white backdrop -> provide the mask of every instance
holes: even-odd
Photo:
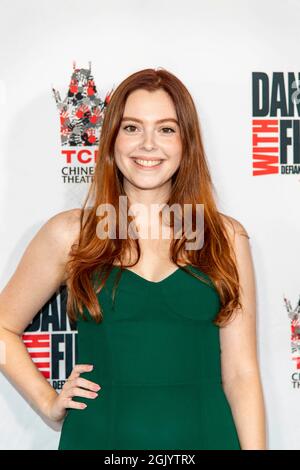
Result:
[[[107,91],[138,69],[163,67],[175,74],[184,82],[194,98],[199,114],[207,156],[218,195],[218,209],[240,221],[249,233],[256,274],[259,355],[267,412],[269,443],[270,449],[300,449],[300,424],[299,389],[292,386],[291,377],[297,370],[291,354],[290,324],[283,301],[283,293],[296,306],[300,292],[298,266],[298,244],[300,236],[300,225],[298,213],[300,182],[300,175],[252,176],[252,72],[295,72],[299,72],[300,4],[298,0],[198,0],[153,0],[149,2],[138,0],[91,0],[87,3],[77,0],[25,1],[1,0],[0,47],[1,152],[0,171],[1,260],[0,287],[4,286],[14,270],[28,242],[46,220],[57,212],[79,206],[88,186],[84,184],[63,184],[61,176],[62,162],[58,112],[51,90],[53,86],[66,96],[74,60],[79,68],[87,68],[90,60],[98,91],[103,98]],[[59,433],[49,428],[29,406],[5,378],[0,375],[0,449],[57,449]]]

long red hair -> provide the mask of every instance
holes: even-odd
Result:
[[[184,246],[186,239],[185,234],[179,239],[172,239],[170,247],[170,259],[178,266],[178,260],[185,259],[209,276],[220,296],[221,308],[214,320],[215,325],[224,326],[230,319],[235,309],[241,308],[239,293],[239,279],[235,257],[227,231],[225,219],[231,222],[229,218],[217,211],[214,195],[214,189],[203,146],[197,112],[192,97],[182,82],[173,74],[163,69],[145,69],[130,75],[113,92],[106,110],[102,127],[93,181],[81,209],[79,238],[72,246],[67,267],[67,312],[71,321],[77,321],[78,311],[85,319],[84,306],[97,323],[102,322],[103,314],[97,293],[102,289],[116,261],[123,267],[134,266],[124,264],[124,254],[130,252],[133,243],[140,258],[140,251],[138,241],[129,237],[120,239],[118,237],[102,239],[97,236],[96,228],[99,221],[97,214],[97,207],[102,204],[111,204],[119,215],[119,196],[126,196],[123,186],[122,175],[115,163],[114,154],[114,146],[123,115],[126,101],[130,93],[138,89],[153,91],[160,89],[165,90],[173,100],[179,124],[183,150],[180,166],[172,178],[172,187],[168,205],[178,204],[182,207],[186,204],[191,204],[193,214],[197,204],[203,204],[204,212],[204,244],[200,250],[185,250]],[[94,273],[102,273],[101,282],[96,287]],[[119,221],[116,217],[116,234],[119,229]],[[187,271],[191,275],[198,277],[205,282],[202,277]],[[114,290],[114,295],[118,283],[119,275]]]

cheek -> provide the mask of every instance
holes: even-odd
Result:
[[[182,145],[180,140],[175,140],[177,141],[170,142],[169,146],[167,151],[172,158],[172,161],[175,163],[173,164],[177,164],[181,161],[182,157]]]
[[[121,154],[119,155],[125,154],[131,150],[134,146],[134,144],[133,139],[131,139],[123,135],[119,135],[116,140],[115,143],[115,149],[116,153]]]

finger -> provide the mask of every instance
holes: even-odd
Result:
[[[86,379],[82,377],[77,377],[72,381],[74,385],[80,387],[90,390],[95,391],[97,391],[102,388],[101,387],[100,385],[96,383]]]
[[[72,400],[71,399],[68,403],[68,408],[79,409],[83,409],[87,407],[87,405],[81,402],[76,402]]]
[[[68,380],[71,379],[71,380],[79,376],[80,373],[88,372],[92,370],[93,368],[93,366],[89,364],[76,364],[73,368],[73,369],[69,377],[68,376]]]
[[[86,398],[95,399],[98,395],[98,393],[79,388],[80,387],[73,387],[68,391],[68,395],[66,396],[70,397],[77,396]]]

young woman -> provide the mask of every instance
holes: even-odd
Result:
[[[264,403],[256,349],[255,279],[248,235],[242,223],[217,211],[211,178],[202,143],[196,108],[187,89],[177,77],[163,69],[146,69],[133,74],[123,81],[113,93],[103,123],[94,180],[82,208],[58,213],[47,221],[29,244],[15,272],[0,295],[0,337],[6,344],[7,362],[0,367],[35,409],[53,422],[62,424],[59,449],[266,449]],[[68,287],[67,311],[71,322],[78,321],[78,361],[59,395],[35,367],[21,339],[21,335],[36,313],[63,283]],[[200,244],[191,243],[189,230],[201,236]],[[203,209],[203,226],[198,226],[199,207]],[[158,206],[157,217],[146,217]],[[180,209],[173,218],[171,211],[173,205]]]

